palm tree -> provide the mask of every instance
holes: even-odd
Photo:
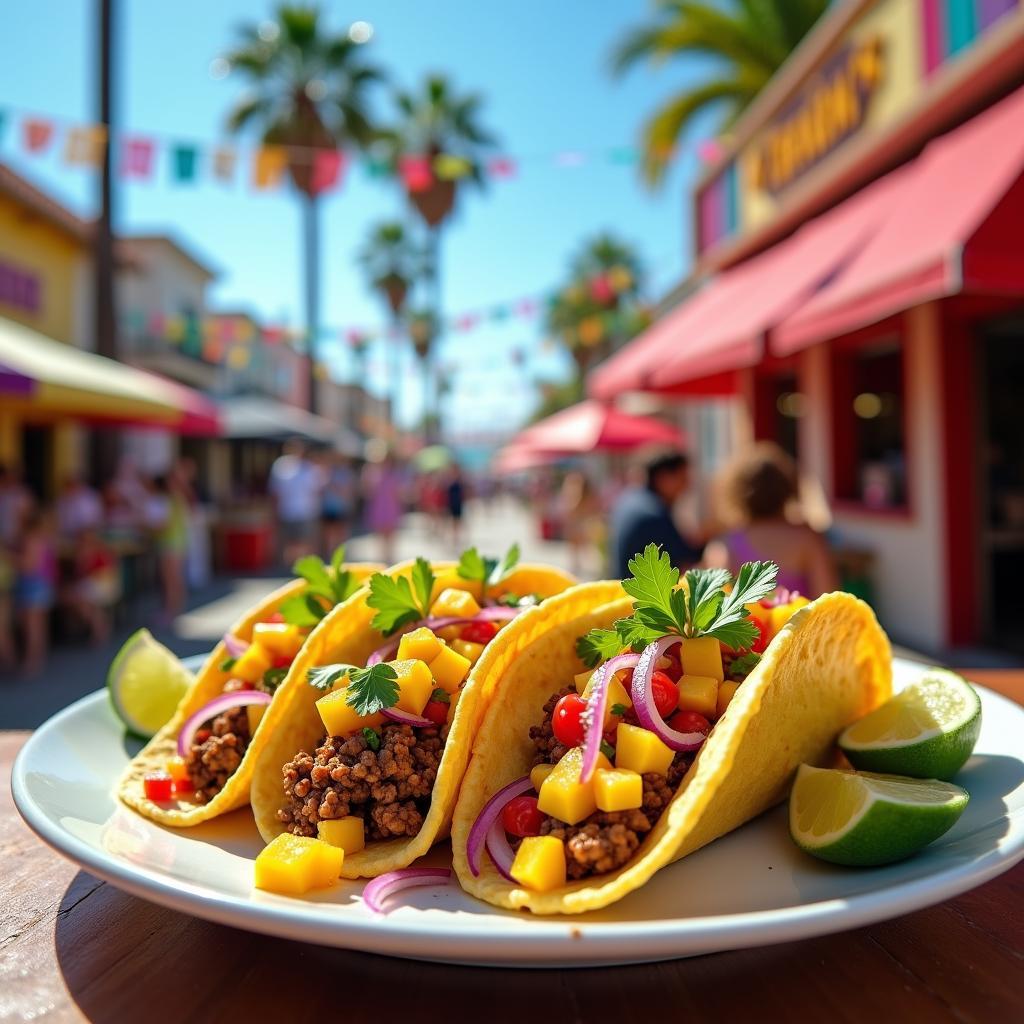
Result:
[[[423,253],[412,239],[405,225],[400,221],[380,221],[372,226],[357,257],[371,287],[385,298],[395,326],[399,323],[410,288],[423,272]],[[391,410],[392,426],[395,423],[401,388],[398,339],[391,339],[393,358],[391,370],[392,378]]]
[[[671,98],[650,117],[643,127],[643,173],[649,184],[656,185],[662,180],[673,149],[697,113],[712,106],[722,109],[724,126],[732,123],[762,89],[827,8],[830,0],[723,0],[720,4],[696,0],[656,0],[656,13],[650,22],[631,31],[613,53],[613,68],[619,73],[644,60],[661,64],[672,57],[696,53],[717,58],[717,70],[701,82]]]
[[[400,170],[403,159],[420,158],[428,162],[429,180],[413,188],[407,179],[405,183],[407,197],[429,229],[429,256],[426,268],[429,287],[428,303],[435,315],[435,324],[440,324],[442,311],[440,267],[440,229],[455,210],[462,182],[469,181],[479,186],[483,184],[482,156],[497,142],[481,125],[479,120],[483,97],[477,93],[457,95],[445,77],[437,74],[426,76],[419,94],[399,91],[395,98],[399,119],[394,128],[385,134],[391,150],[391,158]],[[424,373],[429,375],[429,348],[423,355]],[[439,158],[443,156],[451,170],[442,173]],[[436,340],[435,332],[429,344]]]
[[[282,4],[273,22],[242,26],[238,46],[224,55],[231,69],[247,78],[250,88],[229,114],[228,127],[233,133],[254,127],[259,133],[263,144],[287,147],[288,169],[294,186],[303,202],[305,313],[309,367],[309,409],[316,411],[316,343],[319,327],[320,267],[318,184],[314,177],[316,151],[365,147],[375,135],[368,107],[368,94],[373,84],[383,79],[379,70],[365,61],[358,44],[346,34],[328,34],[316,7]]]

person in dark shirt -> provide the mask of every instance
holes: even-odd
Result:
[[[684,569],[700,562],[701,550],[685,539],[676,526],[672,516],[672,506],[687,491],[689,484],[689,464],[686,454],[673,450],[656,453],[645,462],[646,485],[630,488],[623,492],[612,510],[610,555],[612,572],[621,579],[629,576],[628,561],[650,543],[658,544],[667,552],[674,566]]]

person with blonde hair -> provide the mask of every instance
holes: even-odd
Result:
[[[735,528],[710,542],[705,550],[704,561],[708,566],[726,568],[735,573],[745,561],[772,560],[780,566],[778,581],[780,587],[813,598],[838,588],[837,573],[823,536],[795,517],[799,486],[796,462],[775,443],[759,442],[742,451],[723,472],[720,493],[727,506],[728,517],[737,524]]]

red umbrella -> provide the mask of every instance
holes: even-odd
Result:
[[[512,444],[516,449],[564,455],[583,454],[596,451],[626,450],[649,444],[663,444],[684,447],[687,439],[679,430],[660,420],[651,417],[632,415],[594,400],[587,400],[559,412],[527,428],[516,437]]]

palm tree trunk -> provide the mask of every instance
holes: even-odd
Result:
[[[435,331],[430,350],[424,360],[424,432],[426,444],[430,444],[438,440],[440,428],[440,411],[438,406],[435,376],[435,363],[437,356],[437,348],[443,336],[443,307],[440,261],[440,238],[441,222],[430,227],[428,231],[427,285],[430,305],[435,315]]]
[[[317,396],[317,347],[319,330],[320,276],[319,208],[315,196],[303,193],[303,229],[304,263],[306,349],[308,358],[308,393],[307,408],[312,413],[316,413],[318,405]]]

